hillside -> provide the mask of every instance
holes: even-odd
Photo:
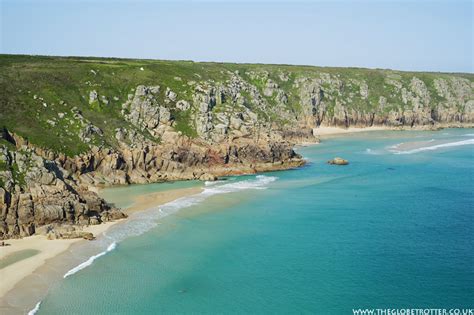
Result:
[[[473,74],[418,73],[348,68],[323,68],[304,66],[230,64],[218,63],[197,63],[189,61],[168,61],[86,58],[77,58],[0,55],[1,112],[0,124],[36,145],[72,155],[88,151],[90,146],[102,144],[114,147],[117,143],[116,130],[120,128],[135,132],[152,141],[160,142],[159,133],[152,132],[157,128],[140,117],[132,118],[134,108],[123,104],[137,93],[138,86],[159,86],[153,94],[152,105],[163,109],[163,116],[170,116],[173,129],[191,137],[211,138],[215,133],[236,130],[229,125],[230,116],[252,111],[256,115],[255,119],[260,125],[273,124],[281,128],[302,124],[310,128],[320,124],[340,126],[367,126],[375,124],[395,126],[429,125],[438,122],[444,123],[473,122]],[[208,108],[201,108],[201,103],[208,101]]]
[[[120,211],[110,206],[89,190],[90,186],[151,182],[181,179],[213,179],[217,176],[286,168],[300,165],[305,162],[291,148],[300,141],[316,141],[312,130],[320,126],[356,127],[383,126],[398,128],[430,128],[473,125],[474,121],[474,74],[429,73],[349,68],[327,68],[304,66],[217,63],[198,63],[190,61],[173,61],[94,58],[0,55],[0,171],[0,238],[35,234],[41,226],[46,234],[56,229],[56,236],[63,237],[58,226],[94,224],[123,216]]]

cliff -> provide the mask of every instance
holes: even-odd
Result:
[[[122,213],[106,203],[88,188],[95,186],[191,179],[212,180],[217,176],[289,168],[305,163],[293,150],[293,145],[300,142],[317,141],[312,130],[321,126],[349,127],[386,126],[396,128],[435,128],[439,126],[468,126],[474,124],[474,74],[417,73],[349,68],[322,68],[305,66],[198,63],[187,61],[172,61],[0,55],[0,187],[0,238],[24,236],[40,232],[62,237],[61,228],[92,224],[123,217]]]

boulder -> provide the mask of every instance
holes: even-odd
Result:
[[[89,104],[91,104],[98,100],[98,94],[96,90],[94,90],[89,93]]]
[[[128,217],[126,214],[121,211],[117,209],[113,209],[111,210],[105,211],[101,213],[101,220],[104,222],[118,220],[124,219]]]
[[[179,110],[185,111],[189,109],[190,107],[190,106],[189,102],[188,102],[184,100],[179,100],[176,104],[176,108],[181,109]]]
[[[205,173],[203,174],[198,178],[202,181],[214,181],[218,179],[215,175],[209,173]]]
[[[94,237],[93,233],[87,232],[81,232],[80,235],[83,239],[88,240],[90,241],[95,239],[95,235]]]
[[[335,157],[334,159],[330,160],[327,162],[328,164],[337,165],[347,165],[349,164],[348,160],[343,159],[339,157]]]
[[[91,216],[89,219],[89,224],[92,225],[97,225],[101,223],[100,218],[97,216]]]
[[[165,93],[167,98],[171,100],[172,101],[176,101],[177,95],[177,94],[168,88],[167,88]]]

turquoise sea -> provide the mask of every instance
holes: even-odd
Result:
[[[138,186],[108,191],[108,199],[127,206],[127,195],[178,187],[204,186],[205,190],[198,195],[183,198],[161,207],[136,214],[125,224],[112,228],[98,243],[102,253],[70,271],[65,279],[52,287],[39,306],[38,314],[292,314],[306,313],[327,314],[352,314],[353,308],[474,308],[474,129],[448,130],[433,132],[377,132],[353,134],[325,139],[321,144],[297,149],[310,163],[299,169],[248,176],[232,177],[205,185],[199,182]],[[350,161],[349,166],[331,166],[324,162],[338,155]]]

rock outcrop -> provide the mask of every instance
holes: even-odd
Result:
[[[348,160],[342,159],[344,158],[336,157],[332,159],[327,162],[328,164],[337,165],[347,165],[349,164]]]
[[[435,79],[431,92],[424,81],[414,76],[407,82],[402,77],[395,75],[386,76],[382,87],[376,90],[377,97],[372,97],[372,87],[364,81],[349,80],[345,82],[338,77],[327,74],[315,79],[301,78],[295,82],[295,86],[299,88],[301,101],[304,106],[304,114],[309,125],[322,126],[331,126],[347,128],[351,126],[358,127],[383,126],[392,127],[413,127],[443,125],[449,125],[456,126],[465,123],[473,125],[474,121],[473,101],[474,95],[474,83],[468,79],[456,77],[445,79]]]
[[[94,224],[126,217],[122,212],[109,205],[94,192],[87,190],[86,186],[80,184],[70,172],[62,168],[60,164],[53,160],[46,160],[26,146],[12,151],[5,147],[0,147],[0,161],[2,168],[0,175],[1,186],[0,191],[0,239],[33,235],[39,227],[55,224],[71,224],[81,226]],[[76,237],[85,237],[84,235],[76,233]],[[70,233],[68,237],[72,237]]]

